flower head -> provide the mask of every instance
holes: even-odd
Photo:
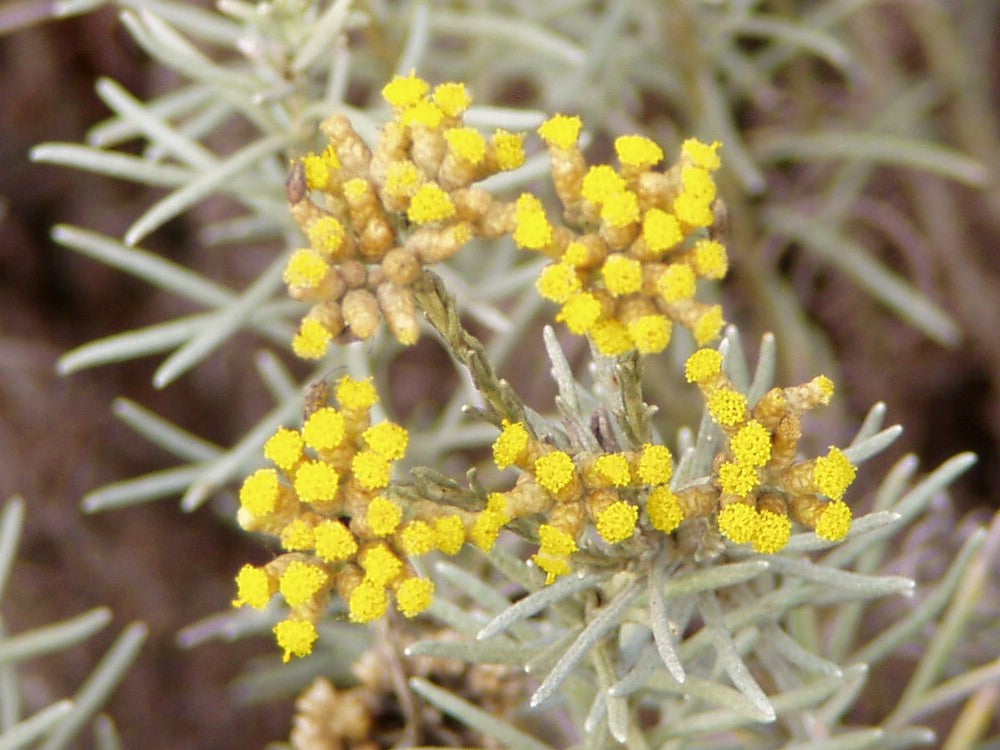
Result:
[[[640,454],[638,468],[639,479],[645,484],[652,485],[664,485],[668,484],[673,474],[673,457],[670,450],[666,446],[653,444],[645,444]]]
[[[274,578],[263,568],[258,568],[248,564],[242,567],[236,577],[237,591],[237,597],[232,603],[234,607],[249,606],[256,609],[264,609],[277,589],[277,584]]]
[[[281,575],[280,580],[280,590],[287,603],[293,608],[299,607],[311,600],[325,587],[328,581],[328,575],[319,567],[310,563],[299,561],[292,561]]]
[[[539,485],[555,495],[572,482],[575,471],[575,466],[569,455],[562,451],[555,450],[536,459],[534,466],[534,473]]]
[[[555,115],[540,126],[538,132],[541,137],[549,146],[564,150],[576,145],[582,126],[582,122],[579,117],[564,115]]]
[[[289,618],[278,623],[273,630],[278,646],[283,650],[283,661],[288,662],[292,656],[303,657],[311,653],[318,636],[318,632],[312,622],[303,619]]]
[[[661,486],[653,489],[647,499],[646,509],[653,527],[665,533],[669,533],[675,530],[684,519],[684,514],[677,496],[667,486]]]
[[[273,512],[276,506],[280,490],[277,472],[271,469],[260,469],[255,472],[245,479],[240,489],[239,496],[241,506],[256,517],[261,517]]]
[[[341,445],[346,435],[345,420],[343,414],[334,408],[329,406],[318,409],[312,413],[303,425],[301,436],[306,445],[315,450],[330,450]]]
[[[617,500],[599,513],[596,523],[596,529],[601,538],[610,544],[616,544],[631,537],[635,529],[638,518],[638,508],[622,500]]]
[[[832,500],[839,501],[856,476],[856,468],[847,458],[845,454],[838,448],[831,446],[827,455],[816,459],[813,474],[813,480],[817,489]]]
[[[402,582],[395,592],[397,606],[400,612],[407,618],[411,618],[426,610],[432,602],[435,584],[428,578],[411,577]]]

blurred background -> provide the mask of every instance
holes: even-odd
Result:
[[[93,175],[28,162],[29,147],[41,141],[76,141],[108,112],[92,90],[96,77],[111,76],[140,99],[170,88],[172,75],[147,60],[108,9],[65,21],[26,24],[45,3],[0,3],[0,360],[0,500],[18,493],[27,500],[27,526],[2,610],[7,630],[14,633],[106,603],[116,615],[110,631],[64,654],[26,663],[20,669],[29,705],[43,705],[73,692],[122,626],[138,618],[151,626],[150,641],[109,707],[129,747],[244,748],[287,737],[291,705],[234,706],[226,687],[248,658],[274,648],[258,642],[180,651],[174,641],[179,628],[223,608],[233,595],[232,575],[244,561],[261,556],[256,544],[219,523],[207,507],[188,515],[168,501],[88,517],[79,511],[79,498],[97,486],[173,465],[169,458],[137,438],[108,411],[113,398],[124,394],[211,441],[230,446],[271,404],[255,378],[244,378],[256,340],[244,334],[163,392],[151,387],[155,357],[59,378],[53,369],[60,354],[91,339],[156,322],[184,311],[176,300],[112,269],[57,247],[48,239],[51,225],[68,222],[118,236],[160,193]],[[791,66],[734,106],[740,129],[765,142],[783,127],[821,133],[830,121],[864,123],[868,112],[910,86],[925,84],[932,92],[920,133],[980,161],[987,176],[981,188],[900,168],[882,167],[870,178],[852,214],[851,237],[952,316],[963,334],[957,345],[940,344],[886,310],[846,275],[795,243],[756,244],[744,260],[734,231],[732,276],[724,283],[727,313],[751,342],[786,314],[824,331],[840,370],[836,379],[850,419],[857,420],[878,399],[907,431],[885,461],[913,450],[928,469],[959,451],[974,450],[981,460],[953,489],[959,514],[989,515],[1000,505],[1000,252],[1000,116],[1000,16],[990,0],[955,2],[905,9],[897,3],[874,4],[843,27],[866,75],[849,86],[820,60]],[[734,214],[805,202],[829,165],[777,160],[767,168],[767,201],[722,186]],[[198,210],[157,232],[144,246],[234,285],[245,286],[248,271],[226,261],[231,255],[198,254]],[[651,93],[631,108],[631,123],[652,131],[681,116]],[[546,95],[512,73],[508,84],[494,83],[494,98],[545,107]],[[436,360],[424,360],[407,375],[433,385]],[[763,313],[758,298],[779,283],[791,296],[773,296]],[[596,124],[613,138],[624,123],[610,121]],[[808,377],[807,364],[786,363],[786,370]],[[279,248],[253,248],[262,258]]]

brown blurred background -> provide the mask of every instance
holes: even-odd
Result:
[[[0,433],[0,499],[23,494],[29,511],[19,559],[2,606],[7,629],[15,633],[107,603],[116,614],[112,627],[83,646],[20,666],[27,706],[35,708],[74,691],[121,628],[137,618],[149,624],[152,636],[109,708],[122,730],[126,747],[254,748],[287,736],[290,706],[236,707],[226,694],[227,684],[250,655],[271,652],[272,644],[259,642],[182,651],[173,642],[179,628],[226,606],[232,595],[231,575],[246,560],[260,558],[260,548],[221,525],[206,508],[186,516],[172,500],[95,516],[81,516],[78,499],[89,489],[170,465],[170,458],[139,439],[109,415],[112,398],[125,394],[205,438],[227,446],[268,409],[269,400],[245,373],[253,339],[242,338],[161,393],[149,385],[156,358],[59,378],[53,368],[60,353],[94,338],[162,320],[178,313],[178,302],[118,272],[54,246],[47,236],[52,224],[66,222],[117,235],[157,196],[133,186],[64,169],[30,164],[25,156],[34,143],[52,140],[79,141],[88,127],[108,114],[92,91],[97,76],[112,76],[140,98],[162,89],[161,71],[150,64],[120,28],[113,13],[107,11],[0,36],[0,164]],[[908,431],[893,456],[914,449],[929,468],[962,449],[979,452],[980,464],[957,485],[955,494],[964,510],[996,508],[1000,495],[998,382],[1000,378],[998,227],[1000,208],[963,189],[942,182],[952,204],[961,207],[967,244],[929,257],[897,258],[886,248],[884,260],[940,295],[936,300],[971,333],[960,350],[941,348],[883,312],[844,278],[794,256],[782,264],[803,305],[828,332],[841,362],[850,408],[859,415],[876,399],[888,402],[890,421],[903,423]],[[189,259],[192,227],[179,219],[145,244],[182,263]],[[223,258],[207,259],[218,279],[232,275]],[[1000,101],[996,64],[985,75]],[[741,279],[737,267],[731,291],[739,299]],[[897,187],[889,174],[882,187],[890,195]],[[1000,59],[1000,31],[996,32],[993,58]]]

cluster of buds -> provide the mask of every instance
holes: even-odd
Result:
[[[606,552],[609,560],[640,555],[690,519],[709,518],[727,539],[770,555],[786,547],[793,521],[830,541],[841,540],[851,528],[851,511],[842,499],[857,471],[844,452],[832,446],[824,457],[799,459],[802,415],[831,400],[834,384],[824,375],[800,386],[772,389],[752,405],[724,373],[722,352],[701,347],[685,363],[686,379],[698,387],[725,440],[707,478],[676,491],[670,487],[675,463],[668,447],[651,443],[619,451],[563,450],[519,421],[504,421],[491,450],[496,468],[520,471],[512,489],[489,493],[482,510],[470,511],[419,498],[391,481],[393,464],[404,456],[410,436],[404,428],[387,420],[373,425],[370,411],[379,398],[371,382],[344,377],[336,383],[334,407],[326,394],[309,406],[301,429],[280,428],[263,446],[271,466],[251,473],[240,488],[240,526],[277,537],[284,552],[263,566],[246,565],[238,573],[236,606],[263,608],[280,592],[290,612],[273,630],[285,660],[310,653],[318,636],[316,622],[335,596],[345,603],[352,622],[369,622],[385,615],[391,602],[408,618],[430,607],[435,586],[416,572],[411,559],[436,551],[455,556],[468,542],[488,551],[508,524],[529,536],[537,529],[538,548],[532,559],[551,582],[571,571],[573,555]],[[291,296],[314,303],[292,342],[301,357],[319,359],[336,337],[371,338],[383,319],[399,342],[412,345],[418,337],[417,301],[425,266],[448,258],[473,237],[496,238],[510,233],[517,245],[551,258],[535,285],[543,296],[562,305],[557,318],[607,355],[659,353],[668,345],[674,323],[689,329],[700,347],[717,338],[723,325],[722,308],[694,299],[698,279],[722,279],[728,267],[726,248],[709,233],[717,218],[713,172],[719,168],[718,143],[684,142],[678,162],[658,172],[664,153],[651,140],[633,134],[614,141],[620,167],[587,164],[579,147],[580,119],[558,114],[541,125],[566,226],[550,223],[538,198],[528,193],[504,204],[473,183],[524,162],[523,135],[497,130],[489,139],[462,123],[471,98],[462,83],[445,83],[433,89],[414,74],[393,79],[381,92],[395,112],[371,150],[342,115],[329,118],[320,126],[331,142],[322,153],[306,155],[294,168],[288,190],[291,211],[310,243],[292,254],[284,274]]]
[[[857,470],[840,449],[832,446],[826,455],[805,461],[798,458],[802,416],[811,409],[828,403],[833,394],[833,381],[822,375],[800,386],[770,389],[752,408],[722,370],[723,356],[718,350],[703,348],[692,354],[686,365],[687,380],[700,386],[709,413],[726,437],[726,445],[715,457],[710,479],[675,492],[669,486],[674,469],[671,453],[664,445],[646,444],[638,451],[569,454],[533,437],[523,423],[505,423],[493,446],[493,460],[499,469],[515,466],[522,472],[511,491],[492,493],[486,508],[479,513],[469,532],[470,541],[487,550],[494,544],[500,529],[514,520],[527,517],[544,519],[538,529],[539,549],[532,559],[547,575],[547,583],[571,571],[571,561],[589,527],[608,546],[647,536],[653,530],[669,535],[688,519],[713,517],[723,535],[734,543],[750,543],[758,553],[773,554],[787,546],[793,520],[827,540],[840,541],[850,530],[852,514],[843,497]]]
[[[542,517],[546,520],[538,528],[540,547],[532,559],[546,574],[549,583],[570,571],[570,556],[579,549],[578,542],[588,527],[592,526],[602,541],[609,545],[616,545],[632,538],[639,526],[641,503],[654,515],[664,493],[671,495],[668,486],[673,474],[673,459],[670,450],[663,445],[647,444],[635,451],[572,455],[532,436],[521,422],[507,422],[493,445],[493,460],[500,470],[515,465],[522,473],[510,491],[492,493],[486,508],[479,513],[470,531],[470,540],[485,551],[491,548],[503,526],[518,518]]]
[[[508,231],[510,210],[473,183],[500,171],[515,169],[524,162],[523,135],[498,129],[488,139],[461,121],[472,100],[463,83],[443,83],[432,90],[426,82],[413,74],[394,78],[381,92],[395,115],[381,130],[375,150],[369,149],[344,115],[333,115],[320,125],[330,144],[322,153],[308,153],[294,168],[287,188],[291,212],[309,241],[309,247],[293,252],[283,275],[291,296],[314,304],[293,339],[294,352],[305,359],[321,359],[332,340],[342,335],[364,340],[373,336],[383,318],[400,344],[411,345],[419,338],[416,303],[411,287],[425,266],[449,258],[473,237],[496,238]]]
[[[821,538],[837,542],[848,533],[853,515],[842,497],[856,476],[856,468],[839,448],[830,446],[827,455],[803,461],[798,458],[802,416],[809,410],[829,403],[835,387],[829,378],[821,375],[800,386],[771,389],[751,407],[745,394],[737,390],[722,369],[723,355],[717,350],[704,348],[690,355],[685,367],[686,381],[699,385],[709,413],[726,437],[727,447],[716,455],[710,482],[678,493],[689,515],[717,514],[718,526],[723,535],[735,543],[751,543],[756,552],[774,553],[784,548],[790,536],[792,520],[812,530]]]
[[[414,518],[414,512],[386,496],[394,462],[404,456],[408,442],[407,430],[389,421],[371,424],[370,411],[379,398],[372,384],[345,376],[336,385],[335,396],[339,408],[318,403],[299,430],[281,428],[265,443],[264,454],[273,466],[255,471],[241,484],[238,520],[242,528],[278,537],[284,553],[262,566],[245,565],[236,576],[238,593],[233,605],[263,609],[277,591],[281,593],[291,613],[273,629],[285,659],[310,653],[317,636],[316,624],[335,592],[347,605],[351,621],[368,622],[384,616],[391,592],[398,610],[410,618],[430,606],[434,587],[430,579],[418,577],[408,559],[437,550],[453,556],[464,546],[469,519],[436,507]]]
[[[712,173],[719,168],[718,142],[707,145],[691,138],[683,144],[679,161],[662,172],[653,168],[665,158],[660,146],[640,135],[625,135],[614,141],[620,167],[587,164],[579,146],[580,118],[558,114],[544,123],[538,131],[548,148],[555,188],[563,205],[565,222],[581,230],[577,232],[551,223],[537,197],[522,193],[516,204],[514,239],[520,247],[537,251],[553,259],[536,282],[541,295],[561,305],[557,318],[575,333],[588,335],[602,353],[612,356],[635,350],[647,355],[661,352],[671,340],[673,322],[688,328],[700,346],[718,337],[724,323],[721,307],[695,300],[697,280],[722,278],[728,270],[726,248],[706,231],[715,223],[716,189]]]

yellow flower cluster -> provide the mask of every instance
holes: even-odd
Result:
[[[802,416],[815,407],[827,404],[833,395],[833,383],[823,375],[801,386],[771,389],[752,407],[724,373],[722,353],[704,347],[689,357],[685,369],[687,380],[700,386],[710,414],[726,435],[726,447],[716,455],[710,481],[674,492],[669,485],[675,468],[670,450],[662,445],[648,444],[635,451],[572,455],[534,437],[523,422],[505,422],[492,447],[494,464],[501,470],[514,466],[521,472],[512,490],[491,493],[486,507],[475,516],[468,535],[471,542],[488,551],[495,543],[502,528],[518,518],[538,519],[538,550],[531,558],[546,574],[548,584],[571,571],[571,560],[589,527],[609,546],[637,537],[646,540],[649,529],[669,534],[687,519],[714,517],[722,534],[735,543],[751,543],[758,553],[773,554],[784,548],[790,537],[792,520],[814,531],[820,537],[834,542],[846,537],[853,517],[843,498],[857,471],[842,451],[832,446],[826,456],[804,461],[797,458]]]
[[[526,192],[517,200],[514,239],[520,247],[540,252],[554,260],[543,271],[536,284],[539,294],[562,306],[556,317],[575,333],[588,335],[602,353],[612,356],[635,350],[648,355],[662,351],[671,339],[673,322],[689,329],[701,346],[717,338],[724,323],[721,308],[694,299],[698,278],[721,279],[729,269],[725,246],[704,232],[713,224],[716,189],[712,173],[719,168],[718,142],[708,145],[693,139],[684,142],[678,162],[662,171],[653,168],[665,158],[659,145],[639,135],[620,136],[614,143],[621,168],[587,164],[579,147],[580,118],[558,114],[544,123],[538,131],[548,148],[556,190],[563,205],[565,222],[581,230],[577,232],[551,224],[539,200]]]
[[[346,332],[361,340],[372,337],[383,318],[398,341],[406,345],[414,344],[419,334],[416,303],[411,288],[424,266],[449,258],[474,236],[497,237],[507,231],[509,210],[472,183],[500,171],[514,169],[524,162],[523,135],[498,129],[488,138],[461,121],[472,99],[462,83],[445,83],[434,88],[413,74],[394,78],[381,92],[395,115],[382,129],[374,151],[365,144],[344,115],[333,115],[320,125],[330,144],[323,152],[306,154],[292,174],[287,192],[292,214],[309,240],[309,247],[294,251],[283,274],[291,296],[313,303],[292,341],[295,354],[308,359],[322,358],[332,340]]]
[[[417,517],[413,510],[386,496],[394,462],[403,457],[408,445],[408,431],[389,421],[371,424],[370,411],[379,398],[371,381],[343,377],[337,382],[335,395],[338,406],[317,405],[299,430],[280,428],[264,445],[264,455],[273,466],[257,470],[241,484],[238,520],[243,529],[277,536],[285,553],[263,566],[244,565],[236,577],[238,593],[233,605],[264,609],[275,592],[280,592],[291,612],[273,631],[286,659],[309,654],[318,635],[315,624],[335,592],[347,605],[351,621],[368,622],[385,615],[391,594],[399,611],[411,618],[430,605],[434,588],[431,580],[417,576],[407,559],[437,550],[453,556],[465,543],[467,519],[443,509]]]
[[[614,545],[632,538],[640,521],[640,505],[645,504],[649,513],[662,522],[664,515],[662,504],[664,494],[672,496],[667,486],[673,474],[673,458],[668,448],[648,443],[637,451],[572,456],[532,436],[521,422],[507,422],[493,445],[494,462],[500,470],[514,465],[522,472],[514,487],[505,493],[493,493],[486,508],[479,513],[470,531],[470,539],[485,551],[491,548],[503,526],[517,518],[540,517],[546,519],[539,527],[539,549],[532,559],[546,573],[548,583],[570,571],[570,556],[579,549],[577,544],[589,523],[605,543]]]
[[[841,450],[831,446],[827,455],[809,460],[798,460],[798,448],[801,435],[801,417],[809,410],[829,403],[835,387],[830,379],[822,375],[800,386],[772,389],[751,407],[745,395],[736,389],[722,369],[723,357],[719,351],[703,348],[691,355],[685,366],[686,379],[700,388],[711,416],[726,435],[729,447],[716,456],[710,493],[703,486],[690,492],[698,497],[699,514],[717,512],[720,531],[735,543],[751,543],[757,552],[774,553],[785,547],[790,536],[792,520],[814,530],[819,537],[834,541],[842,539],[849,531],[852,515],[843,498],[857,471]]]

